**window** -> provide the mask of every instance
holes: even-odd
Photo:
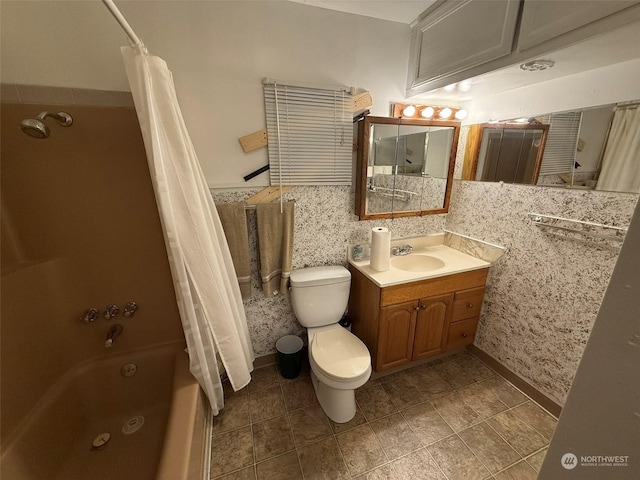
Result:
[[[326,89],[287,85],[265,80],[264,91],[271,185],[351,185],[352,178],[353,109],[351,96],[347,88]]]
[[[569,112],[550,115],[549,124],[549,130],[540,171],[540,175],[572,173],[574,169],[576,152],[576,148],[582,115],[582,112]]]

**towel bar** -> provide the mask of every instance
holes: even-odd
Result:
[[[545,215],[537,213],[527,213],[533,223],[536,227],[553,229],[559,232],[564,232],[570,234],[577,234],[595,240],[612,241],[618,243],[623,241],[627,231],[627,227],[619,227],[597,223],[576,220],[560,217]],[[570,235],[565,238],[573,238]]]

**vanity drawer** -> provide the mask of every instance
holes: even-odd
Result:
[[[484,287],[480,287],[467,290],[456,292],[453,304],[451,322],[456,322],[468,318],[477,317],[480,315],[485,288]]]
[[[446,349],[449,350],[459,348],[473,343],[478,323],[478,317],[474,318],[471,318],[450,323],[447,338]]]
[[[477,270],[448,275],[425,280],[395,285],[381,288],[380,305],[384,306],[416,300],[422,298],[454,292],[459,291],[466,292],[468,288],[474,290],[479,289],[484,291],[488,270],[487,268]]]

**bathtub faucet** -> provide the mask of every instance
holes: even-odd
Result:
[[[136,302],[132,301],[133,302],[128,302],[125,306],[124,311],[124,315],[125,317],[129,317],[133,316],[138,309],[139,308]]]
[[[88,324],[94,322],[97,317],[98,317],[99,311],[98,309],[94,308],[89,308],[85,313],[82,318],[83,322]]]
[[[105,348],[111,348],[116,337],[120,335],[122,333],[123,329],[122,325],[118,324],[114,324],[109,328],[107,336],[105,343]]]

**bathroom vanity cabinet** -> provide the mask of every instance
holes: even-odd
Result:
[[[367,346],[371,354],[373,367],[377,372],[393,368],[451,350],[458,349],[473,342],[482,304],[488,268],[388,286],[380,287],[351,264],[352,285],[349,306],[349,316],[352,322],[352,330]]]

